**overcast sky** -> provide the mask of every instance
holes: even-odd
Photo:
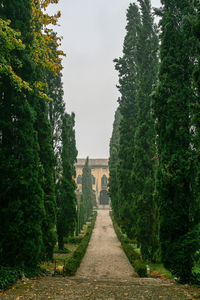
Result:
[[[64,69],[63,74],[64,94],[67,110],[69,113],[73,111],[76,116],[76,141],[78,153],[78,157],[84,158],[88,156],[91,158],[105,158],[109,157],[109,142],[112,132],[112,127],[119,94],[116,85],[118,82],[118,75],[114,68],[113,59],[122,55],[123,40],[125,35],[126,17],[126,11],[129,5],[133,1],[127,0],[60,0],[58,5],[52,5],[50,10],[51,14],[60,9],[62,15],[59,22],[60,27],[55,30],[63,37],[62,44],[62,48],[67,55],[63,62]],[[161,1],[157,0],[152,0],[152,7],[159,7]]]

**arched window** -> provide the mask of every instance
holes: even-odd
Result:
[[[95,182],[95,178],[92,174],[92,183],[94,186]]]
[[[82,176],[80,175],[78,175],[77,180],[77,184],[82,184]]]
[[[104,174],[101,179],[101,184],[102,188],[107,188],[107,178],[105,174]]]

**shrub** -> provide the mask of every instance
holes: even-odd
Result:
[[[85,234],[77,248],[74,252],[72,257],[70,258],[69,259],[65,268],[65,274],[71,276],[75,274],[84,256],[88,246],[96,220],[97,212],[94,212],[91,222],[91,226],[87,228],[87,230]]]
[[[140,260],[135,260],[134,263],[134,268],[137,273],[140,277],[147,277],[147,271],[146,264]]]
[[[55,254],[66,254],[71,253],[71,250],[67,248],[65,248],[62,250],[56,248],[54,251]]]
[[[72,237],[64,238],[64,241],[67,245],[67,243],[72,244],[79,244],[81,241],[83,237],[81,236],[70,236]]]
[[[0,290],[5,290],[9,288],[9,286],[10,286],[15,283],[18,279],[22,277],[22,271],[20,269],[8,267],[0,266]]]
[[[42,269],[41,271],[40,267],[30,268],[22,268],[18,267],[0,266],[0,291],[6,290],[7,289],[13,285],[18,279],[21,279],[23,274],[26,276],[24,277],[34,277],[42,273]]]
[[[137,260],[138,262],[141,258],[141,255],[140,257],[139,253],[136,252],[130,244],[123,244],[123,249],[129,259],[129,260],[131,263],[131,264],[135,261]]]

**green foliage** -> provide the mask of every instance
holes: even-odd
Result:
[[[121,116],[120,112],[118,107],[115,113],[115,117],[114,121],[113,126],[112,136],[110,140],[110,147],[109,168],[109,194],[111,198],[111,203],[113,212],[116,218],[120,217],[119,216],[119,198],[118,171],[117,173],[118,167],[118,154],[119,144],[120,132],[119,132]]]
[[[199,113],[200,73],[199,42],[200,6],[199,1],[162,1],[162,8],[155,10],[160,17],[160,43],[158,43],[157,30],[154,24],[149,0],[138,0],[140,8],[135,4],[130,4],[127,13],[127,33],[124,40],[123,56],[115,61],[115,66],[119,73],[119,90],[121,94],[119,101],[119,111],[121,118],[119,122],[116,115],[110,147],[110,194],[114,216],[123,232],[127,234],[128,238],[136,239],[143,258],[152,261],[161,260],[165,266],[183,282],[189,282],[192,277],[192,267],[194,263],[194,254],[199,247],[200,187],[200,163],[199,149],[200,145],[200,118]],[[160,44],[160,61],[158,79],[157,75],[158,63],[157,52],[158,44]]]
[[[155,164],[152,159],[155,155],[155,139],[154,122],[151,111],[151,97],[152,87],[156,80],[158,64],[157,50],[158,46],[158,40],[155,26],[153,23],[150,1],[146,0],[140,2],[140,8],[135,4],[130,4],[127,13],[127,33],[124,40],[123,57],[115,60],[115,66],[119,73],[119,90],[121,94],[113,128],[113,134],[110,143],[110,159],[109,163],[110,171],[110,193],[114,214],[123,231],[131,238],[137,238],[137,242],[141,245],[141,252],[144,259],[155,259],[155,250],[158,246],[157,233],[158,229],[157,224],[157,209],[153,199]]]
[[[66,241],[66,243],[75,244],[79,244],[81,241],[83,237],[81,236],[71,236],[69,237],[65,240],[64,238],[64,241]]]
[[[94,195],[93,197],[92,182],[91,169],[89,166],[89,158],[87,157],[83,168],[82,179],[82,195],[81,200],[83,219],[84,224],[89,218],[92,212],[93,208],[93,201]]]
[[[34,130],[34,111],[27,101],[27,95],[22,95],[17,92],[8,84],[0,90],[1,99],[0,97],[0,130],[2,134],[2,138],[0,150],[1,159],[0,164],[1,216],[0,221],[1,232],[0,233],[0,263],[12,266],[21,265],[26,265],[30,267],[38,263],[40,258],[42,243],[42,230],[41,226],[44,215],[43,192],[39,183],[39,175],[41,171],[41,166],[39,161],[37,137]]]
[[[4,76],[8,76],[13,86],[20,91],[23,88],[29,91],[33,91],[32,90],[28,82],[23,81],[22,78],[17,75],[17,71],[22,67],[22,62],[16,54],[16,51],[21,51],[25,49],[25,45],[22,42],[20,38],[21,34],[10,27],[10,21],[6,21],[0,18],[0,40],[1,44],[0,55],[0,78],[3,78]],[[15,68],[15,71],[12,69]]]
[[[192,3],[187,1],[166,1],[162,1],[163,6],[161,12],[162,18],[160,22],[160,28],[161,32],[160,37],[161,42],[160,49],[160,60],[159,79],[153,96],[154,102],[153,106],[156,121],[156,125],[158,161],[155,198],[159,207],[159,219],[161,254],[162,260],[165,266],[183,282],[190,281],[193,263],[193,255],[198,248],[198,242],[196,226],[197,219],[196,212],[194,178],[195,161],[193,161],[195,146],[190,146],[193,142],[191,129],[195,125],[191,124],[192,115],[190,110],[194,97],[192,82],[192,77],[194,50],[194,42],[188,21],[189,15],[193,13]]]
[[[66,254],[71,253],[71,250],[67,248],[65,248],[61,250],[59,249],[54,249],[54,254]]]
[[[137,273],[140,277],[147,277],[147,268],[145,263],[140,260],[136,260],[134,263],[134,268]]]
[[[39,267],[29,268],[22,268],[16,267],[0,266],[0,291],[6,290],[14,284],[17,280],[22,278],[23,275],[28,278],[38,276],[42,271]]]
[[[121,94],[121,98],[119,100],[119,110],[121,117],[119,130],[120,134],[118,150],[117,157],[118,155],[117,171],[118,187],[117,208],[119,216],[119,221],[123,229],[129,237],[134,237],[135,233],[133,228],[135,221],[133,210],[132,201],[133,188],[131,175],[134,161],[133,151],[134,147],[135,124],[136,118],[136,104],[135,99],[137,87],[137,67],[136,48],[138,36],[138,31],[141,25],[141,20],[139,10],[137,5],[134,3],[129,6],[127,13],[127,25],[126,27],[127,33],[124,40],[123,57],[114,60],[116,69],[119,73],[119,84],[118,88]],[[113,197],[111,193],[111,200]]]
[[[196,86],[198,90],[198,94],[200,91],[200,57],[199,53],[200,47],[200,38],[199,34],[200,30],[200,5],[199,1],[195,0],[194,2],[194,6],[196,10],[192,24],[193,35],[195,36],[196,46],[196,54],[198,62],[199,63],[195,66],[194,73],[193,72],[195,86]],[[197,103],[198,105],[199,107],[199,103]]]
[[[13,285],[18,279],[22,277],[22,270],[18,269],[19,268],[8,267],[4,267],[0,266],[0,291],[8,289],[11,285]]]
[[[59,249],[63,250],[64,242],[63,238],[73,234],[75,229],[76,216],[76,199],[75,190],[76,186],[73,178],[74,172],[74,164],[76,159],[77,151],[75,147],[74,118],[73,113],[71,116],[65,113],[63,118],[62,131],[62,152],[61,156],[62,166],[62,171],[57,188],[58,190],[57,204],[58,208],[57,221],[57,229]]]
[[[134,157],[134,161],[132,171],[133,199],[133,204],[136,221],[135,229],[137,241],[141,248],[141,253],[144,260],[155,260],[156,247],[158,247],[157,236],[157,213],[155,204],[153,199],[155,163],[152,159],[155,155],[155,139],[154,122],[151,111],[152,101],[150,94],[152,93],[152,85],[156,82],[157,76],[158,59],[157,55],[158,41],[155,25],[153,23],[153,19],[151,11],[151,5],[149,0],[140,0],[141,18],[141,25],[138,33],[138,37],[136,47],[137,69],[138,73],[137,84],[137,91],[135,95],[135,100],[137,109],[136,118],[133,155]]]
[[[1,228],[0,239],[0,265],[27,267],[32,268],[39,262],[43,243],[42,236],[42,222],[44,217],[45,209],[44,211],[43,192],[40,182],[40,176],[42,169],[39,157],[39,147],[37,134],[35,127],[36,114],[32,102],[35,96],[27,92],[23,92],[15,86],[9,76],[5,74],[1,79],[0,92],[0,120],[1,143],[0,152],[1,158],[0,167],[1,173],[0,178],[1,204],[0,202],[1,214],[0,224]],[[14,29],[21,32],[21,37],[26,47],[32,42],[30,25],[31,19],[31,7],[30,1],[26,0],[22,1],[12,1],[1,1],[0,12],[0,17],[9,18]],[[31,83],[34,81],[34,65],[32,64],[29,51],[27,49],[23,51],[15,52],[15,56],[17,55],[19,65],[12,66],[17,70],[19,75],[23,74],[23,78]],[[22,9],[23,13],[18,13]]]
[[[150,272],[153,273],[151,276],[153,275],[153,278],[155,273],[155,277],[157,276],[162,277],[164,276],[165,278],[170,279],[174,279],[174,277],[171,272],[164,267],[163,264],[159,263],[149,263],[150,268]]]
[[[56,241],[55,227],[56,217],[56,204],[54,174],[54,163],[53,140],[52,133],[49,120],[48,119],[48,108],[47,104],[44,100],[40,98],[38,92],[35,96],[33,105],[34,105],[36,116],[37,116],[35,122],[34,126],[37,133],[39,148],[38,152],[41,165],[42,166],[40,176],[40,183],[44,193],[44,203],[45,213],[42,225],[43,241],[42,255],[42,259],[47,260],[52,260],[53,256],[53,249],[55,245]],[[39,79],[42,74],[37,74]]]
[[[28,270],[34,270],[40,261],[46,259],[52,259],[54,246],[56,242],[55,224],[56,220],[56,197],[60,205],[61,199],[67,197],[69,204],[67,210],[70,214],[66,218],[68,224],[64,228],[65,232],[73,232],[76,217],[75,198],[75,184],[71,177],[75,175],[74,163],[77,153],[75,147],[74,116],[65,115],[61,77],[58,71],[62,69],[60,56],[63,52],[58,50],[58,37],[50,30],[44,27],[49,24],[55,24],[59,15],[52,17],[42,13],[41,7],[46,8],[50,2],[46,2],[27,0],[0,0],[0,7],[0,119],[0,153],[1,157],[0,168],[0,192],[1,196],[0,207],[1,213],[0,224],[1,228],[0,235],[0,264],[17,267]],[[52,97],[56,104],[52,105],[43,100]]]
[[[77,248],[73,254],[73,255],[68,261],[66,266],[65,271],[67,275],[71,276],[75,274],[84,256],[88,246],[92,233],[95,223],[97,214],[95,211],[91,220],[91,226],[87,228],[87,230],[85,235],[82,239],[80,243]]]

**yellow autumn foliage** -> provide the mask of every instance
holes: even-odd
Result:
[[[50,17],[45,11],[47,7],[50,3],[58,3],[58,0],[32,0],[32,21],[31,25],[34,38],[34,42],[32,47],[31,45],[31,51],[32,57],[37,65],[39,65],[48,70],[56,74],[63,68],[61,64],[62,58],[60,57],[65,56],[63,51],[58,49],[60,45],[61,38],[57,37],[53,32],[53,30],[48,28],[49,25],[57,25],[58,18],[62,15],[60,12]]]
[[[48,5],[53,3],[57,4],[59,0],[32,0],[32,20],[31,25],[33,37],[33,44],[26,46],[29,47],[31,56],[36,65],[50,71],[56,75],[62,68],[62,56],[65,56],[64,52],[57,49],[59,48],[61,39],[54,34],[52,29],[48,28],[49,25],[56,25],[57,21],[60,16],[60,12],[50,17],[45,11]],[[13,29],[12,28],[11,20],[4,20],[0,18],[0,40],[1,44],[0,51],[0,78],[7,75],[10,79],[11,83],[16,89],[20,91],[23,89],[31,93],[36,89],[40,97],[47,100],[53,100],[44,93],[48,85],[40,81],[35,81],[32,85],[28,82],[24,81],[21,77],[17,75],[12,66],[17,61],[19,69],[21,66],[17,56],[13,55],[13,50],[18,50],[23,51],[26,47],[20,38],[21,34]]]

